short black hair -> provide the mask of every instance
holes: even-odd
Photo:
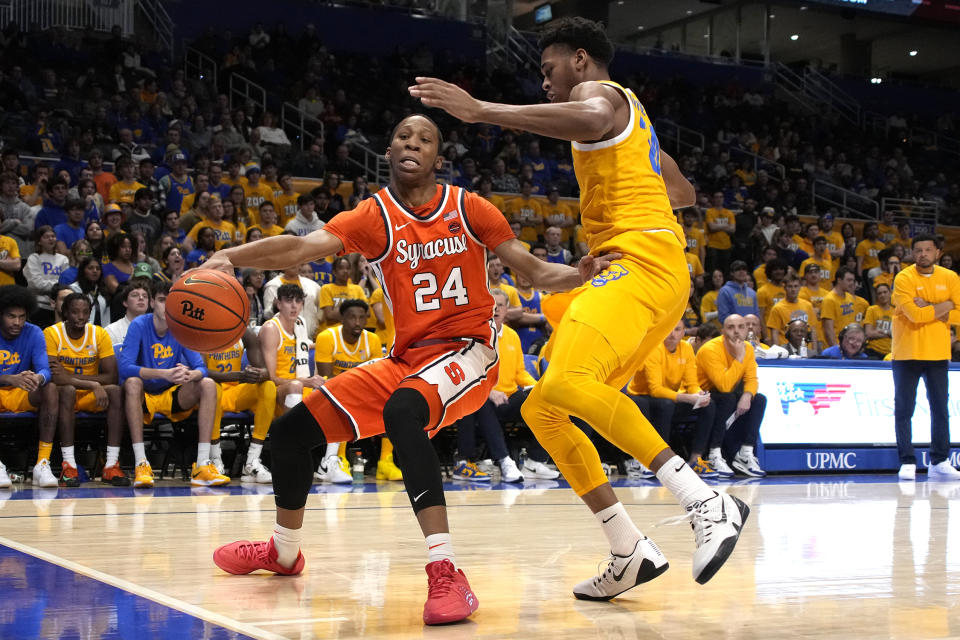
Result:
[[[916,244],[919,242],[933,242],[939,250],[942,246],[942,240],[937,236],[933,234],[925,233],[921,233],[914,237],[912,240],[911,248],[915,248]]]
[[[69,305],[78,300],[85,302],[88,306],[92,306],[90,299],[85,294],[74,292],[64,298],[60,306],[60,316],[64,317],[65,310],[69,308]]]
[[[149,282],[144,282],[145,278],[130,278],[120,291],[118,295],[121,302],[127,302],[130,293],[139,289],[143,290],[148,294],[148,298],[151,294],[151,287]]]
[[[360,299],[347,299],[342,302],[339,307],[339,312],[342,318],[348,309],[355,307],[362,308],[365,312],[369,312],[369,307],[368,303]]]
[[[391,132],[389,140],[391,142],[395,137],[398,129],[405,121],[413,117],[422,117],[432,124],[436,129],[438,136],[437,148],[439,153],[444,141],[443,138],[442,132],[438,124],[431,118],[425,114],[421,113],[412,113],[400,120],[395,126]]]
[[[171,281],[157,279],[152,281],[150,284],[150,293],[151,301],[161,295],[166,295],[170,292],[172,285]]]
[[[261,210],[266,206],[270,206],[270,207],[275,209],[276,208],[274,204],[271,200],[265,200],[259,204],[258,209]]]
[[[0,286],[0,315],[5,314],[8,310],[16,308],[24,310],[28,318],[33,314],[37,307],[36,297],[28,288],[17,285],[7,285],[5,286]]]
[[[742,270],[748,270],[747,264],[742,260],[734,260],[730,265],[730,272],[731,274],[737,271]]]
[[[764,269],[765,274],[769,279],[771,273],[779,269],[782,270],[786,273],[788,271],[788,267],[787,263],[783,260],[779,258],[773,258],[766,263]]]
[[[303,194],[297,197],[297,203],[298,207],[302,206],[307,203],[314,201],[313,195]]]
[[[305,297],[304,291],[299,284],[283,284],[277,289],[276,300],[287,299],[303,300]]]
[[[565,45],[572,50],[582,49],[600,65],[604,67],[609,66],[614,57],[615,50],[613,45],[606,33],[602,23],[586,19],[578,16],[561,18],[546,28],[538,41],[538,45],[541,51],[552,45],[557,44]]]
[[[854,270],[850,268],[845,266],[841,266],[837,271],[835,276],[834,283],[835,284],[844,278],[848,273],[857,276]]]
[[[119,251],[124,240],[127,240],[131,242],[131,249],[133,245],[132,239],[124,232],[122,233],[116,233],[109,236],[106,243],[106,251],[108,256],[111,261],[115,261],[119,255]]]

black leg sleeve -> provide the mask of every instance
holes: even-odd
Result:
[[[290,510],[296,510],[304,507],[313,481],[313,464],[312,449],[326,445],[325,435],[316,420],[304,404],[300,403],[273,422],[269,431],[272,450],[272,472],[276,506]]]
[[[440,463],[436,451],[424,430],[429,421],[429,406],[425,398],[417,391],[409,388],[401,388],[392,394],[384,406],[383,415],[386,432],[398,453],[407,493],[415,513],[425,508],[433,506],[445,506]]]

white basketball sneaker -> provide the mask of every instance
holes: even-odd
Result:
[[[740,499],[722,492],[717,492],[714,497],[696,504],[688,514],[695,536],[696,548],[693,559],[693,576],[697,583],[703,584],[710,580],[722,566],[733,551],[750,511],[749,506]]]
[[[37,463],[33,469],[32,480],[32,485],[44,488],[58,487],[58,481],[51,471],[49,460],[45,459]]]
[[[935,465],[928,466],[928,481],[956,481],[960,480],[960,472],[950,464],[949,460],[945,460]]]
[[[501,481],[511,483],[520,482],[524,482],[524,477],[518,468],[514,460],[508,456],[500,461]]]
[[[632,553],[625,556],[611,554],[606,569],[595,577],[577,584],[573,590],[575,597],[582,600],[607,601],[640,584],[650,581],[666,571],[669,565],[666,559],[654,542],[646,537],[642,537],[637,543]]]
[[[342,470],[339,456],[335,454],[326,458],[321,462],[320,466],[315,474],[315,478],[323,482],[327,482],[335,484],[343,484],[352,483],[352,476]]]
[[[5,466],[0,461],[0,488],[10,488],[12,484],[11,479],[9,475]]]
[[[916,464],[902,464],[898,472],[898,476],[899,480],[908,481],[914,481],[916,477]]]
[[[241,482],[244,483],[272,484],[272,474],[263,465],[258,458],[252,463],[245,463],[242,471]]]
[[[559,472],[552,469],[542,462],[536,461],[526,457],[523,463],[523,468],[522,472],[525,479],[538,480],[554,480],[561,476]]]

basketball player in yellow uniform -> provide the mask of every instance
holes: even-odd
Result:
[[[684,255],[685,239],[672,209],[693,205],[696,194],[671,157],[661,151],[648,115],[632,91],[610,81],[607,67],[615,52],[601,24],[578,17],[556,20],[541,36],[543,87],[551,104],[515,106],[478,101],[456,85],[421,76],[408,91],[427,106],[441,108],[465,122],[484,122],[571,141],[581,196],[581,216],[591,255],[619,254],[610,267],[571,293],[554,295],[544,303],[544,311],[556,329],[547,347],[550,365],[522,408],[524,419],[572,487],[594,513],[610,543],[612,557],[605,572],[574,587],[574,595],[579,599],[607,600],[662,573],[669,565],[659,549],[635,527],[604,475],[598,453],[585,434],[569,421],[573,415],[589,423],[597,432],[647,466],[676,497],[691,518],[697,545],[693,560],[693,576],[701,584],[710,579],[731,554],[750,508],[740,500],[709,488],[684,460],[672,452],[632,401],[619,390],[680,320],[686,305],[689,283]],[[753,399],[746,393],[742,405]]]
[[[76,412],[107,413],[107,461],[102,474],[102,482],[117,486],[127,486],[131,483],[120,468],[118,462],[123,426],[123,407],[121,390],[117,382],[117,364],[112,343],[104,328],[89,323],[91,301],[83,294],[71,293],[63,301],[60,309],[64,321],[43,329],[51,371],[51,384],[56,385],[59,404],[58,419],[63,462],[60,485],[70,487],[80,486],[74,450],[74,435]],[[41,441],[52,442],[54,433],[41,434]]]
[[[253,330],[248,329],[241,340],[225,351],[204,355],[209,376],[221,386],[220,412],[254,411],[254,427],[240,482],[272,484],[272,476],[260,461],[260,454],[275,411],[277,399],[277,386],[271,379],[264,363],[258,336]],[[211,448],[219,445],[221,423],[216,423],[214,427],[211,440]],[[245,353],[249,363],[245,368],[241,362]]]
[[[316,338],[315,361],[317,374],[327,378],[335,376],[364,363],[382,357],[382,346],[378,334],[364,330],[369,317],[369,305],[362,299],[348,299],[340,304],[339,309],[342,320],[340,325],[321,331]],[[387,437],[383,435],[381,443],[381,454],[377,469],[377,480],[402,480],[402,473],[393,461],[393,446]],[[337,456],[340,448],[345,447],[345,443],[330,443],[325,457]],[[329,472],[331,465],[327,463],[326,468]]]

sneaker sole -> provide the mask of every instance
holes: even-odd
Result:
[[[470,482],[488,482],[491,480],[489,477],[485,478],[471,478],[454,476],[453,479],[456,480]]]
[[[255,476],[241,476],[241,483],[254,484],[272,484],[272,477],[270,480],[258,481]]]
[[[743,465],[738,465],[735,461],[731,466],[736,470],[747,476],[760,478],[766,476],[766,473],[759,473],[751,470]]]
[[[652,580],[666,572],[669,567],[669,562],[664,563],[661,567],[656,567],[650,559],[646,558],[642,561],[637,581],[632,585],[615,594],[607,596],[594,596],[573,592],[576,599],[590,601],[608,601],[616,597],[638,585],[643,584]]]
[[[740,528],[737,531],[736,535],[728,538],[721,543],[716,554],[695,579],[698,584],[704,584],[710,580],[719,570],[730,556],[738,541],[743,528],[748,518],[750,511],[750,507],[740,499],[734,496],[730,496],[734,501],[740,514],[741,520]]]

